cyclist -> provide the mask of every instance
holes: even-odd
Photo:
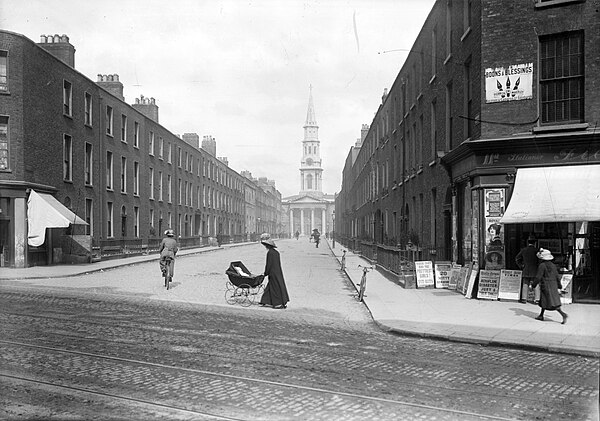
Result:
[[[164,233],[165,237],[162,241],[159,248],[160,258],[160,266],[163,276],[168,275],[169,277],[169,281],[172,281],[174,270],[174,262],[176,254],[178,250],[177,242],[174,236],[174,231],[171,229],[167,229]]]

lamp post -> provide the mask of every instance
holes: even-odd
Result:
[[[335,250],[335,210],[333,210],[332,213],[332,218],[333,226],[332,231],[333,247]]]

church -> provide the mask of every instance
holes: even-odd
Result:
[[[333,232],[333,219],[335,202],[334,195],[322,193],[322,175],[323,171],[320,153],[320,144],[313,100],[311,85],[309,93],[309,100],[306,120],[304,126],[304,137],[302,141],[302,156],[300,166],[300,189],[299,194],[283,198],[281,203],[288,220],[287,230],[292,238],[297,231],[302,236],[310,235],[314,229],[318,229],[322,235]]]

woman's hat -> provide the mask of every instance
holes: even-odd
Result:
[[[265,240],[270,239],[270,234],[268,233],[262,233],[260,237],[261,241]]]
[[[273,240],[269,238],[270,239],[261,240],[261,242],[263,245],[275,248],[277,247]]]
[[[172,237],[173,235],[174,237],[174,231],[170,229],[167,229],[164,233],[164,235]]]
[[[541,248],[537,254],[538,259],[545,260],[553,260],[554,258],[554,257],[549,250]]]

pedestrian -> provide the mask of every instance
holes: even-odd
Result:
[[[295,237],[297,241],[299,238],[299,236],[300,234],[298,230],[295,232]]]
[[[561,302],[559,290],[559,275],[555,265],[552,261],[554,257],[549,250],[541,249],[536,255],[540,262],[539,263],[536,276],[531,287],[534,287],[539,284],[541,292],[539,304],[541,311],[539,315],[534,319],[544,321],[544,310],[555,310],[559,312],[563,319],[561,324],[566,324],[568,315],[561,310]]]
[[[312,235],[316,244],[316,248],[318,248],[320,240],[320,232],[317,230],[319,229],[314,229]]]
[[[163,276],[165,276],[170,267],[170,271],[169,275],[171,279],[174,273],[174,262],[176,254],[178,250],[177,240],[174,237],[174,231],[171,229],[167,229],[164,233],[165,237],[161,242],[160,247],[159,245],[160,260],[159,262],[161,270]]]
[[[272,239],[265,239],[260,242],[266,247],[267,251],[266,263],[265,267],[264,276],[268,276],[268,282],[261,297],[260,304],[264,306],[268,305],[275,309],[286,309],[289,298],[284,278],[280,260],[280,255],[276,248],[277,247]]]
[[[516,265],[522,270],[522,276],[521,293],[519,302],[526,303],[529,289],[529,287],[533,282],[537,274],[538,265],[537,250],[535,246],[536,241],[534,237],[529,237],[527,241],[527,246],[521,249],[515,258]],[[540,288],[539,285],[535,288],[534,304],[538,304],[539,300],[539,292]]]

